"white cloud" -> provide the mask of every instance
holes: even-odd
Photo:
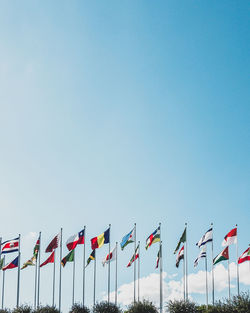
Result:
[[[151,273],[151,274],[140,279],[140,299],[147,299],[153,302],[157,305],[159,304],[159,274]],[[183,280],[174,280],[175,275],[169,275],[165,272],[163,272],[163,290],[164,302],[175,299],[183,299]],[[205,278],[205,271],[199,271],[196,273],[192,273],[188,275],[188,288],[190,294],[205,294],[206,287]],[[215,290],[220,292],[227,288],[228,288],[228,270],[223,264],[219,264],[214,268],[215,286]],[[118,301],[123,307],[133,302],[134,281],[130,283],[124,284],[118,288]],[[250,285],[249,264],[246,262],[239,266],[240,283],[246,285]],[[231,263],[230,268],[231,288],[235,288],[235,284],[237,275],[237,268],[235,263]],[[211,291],[212,272],[208,272],[209,291]],[[111,292],[110,297],[111,301],[114,301],[115,296],[115,292]],[[107,293],[102,297],[105,301],[107,298]]]

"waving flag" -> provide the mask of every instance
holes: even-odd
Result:
[[[228,245],[222,252],[215,257],[213,261],[213,265],[214,265],[222,261],[230,259],[229,258],[229,252]]]
[[[194,263],[194,267],[196,267],[197,266],[200,259],[206,257],[206,246],[203,246],[203,247],[200,252],[198,256],[195,260]]]
[[[60,243],[60,234],[61,233],[57,234],[49,244],[46,249],[45,251],[46,253],[51,252],[57,248],[58,248],[58,247]]]
[[[105,266],[105,264],[108,264],[110,259],[110,262],[116,260],[116,247],[110,252],[111,253],[107,255],[102,262],[103,266]]]
[[[92,260],[95,260],[95,250],[93,250],[90,255],[88,259],[87,258],[87,263],[85,267],[87,267]]]
[[[2,270],[4,263],[4,258],[1,258],[0,263],[0,270]]]
[[[67,262],[74,262],[74,250],[71,250],[61,261],[61,265],[64,267],[65,266]]]
[[[146,243],[146,250],[153,244],[160,241],[160,226],[147,238]]]
[[[202,237],[196,244],[199,248],[202,246],[207,244],[207,243],[212,241],[213,239],[213,230],[211,227]]]
[[[179,249],[179,248],[181,244],[182,243],[186,242],[186,228],[185,228],[183,233],[180,239],[179,240],[179,241],[176,248],[174,252],[175,255]]]
[[[250,261],[250,246],[248,249],[244,251],[242,255],[240,256],[238,260],[238,264],[242,263],[246,261]]]
[[[158,268],[160,259],[161,257],[161,253],[162,255],[161,250],[161,246],[160,244],[160,248],[157,255],[156,266],[156,270]]]
[[[179,266],[180,261],[183,259],[184,259],[184,245],[180,250],[178,254],[177,253],[176,264],[177,269]]]
[[[110,228],[105,231],[105,232],[98,236],[91,239],[91,244],[92,250],[95,250],[96,248],[100,248],[105,244],[109,243],[110,235]]]
[[[237,227],[233,229],[224,237],[223,243],[222,241],[222,246],[228,246],[232,244],[236,244],[237,242]]]
[[[66,245],[69,251],[73,250],[78,244],[84,244],[84,230],[80,231],[79,233],[72,236],[67,240]]]
[[[49,257],[48,256],[47,260],[46,260],[39,266],[42,267],[48,264],[49,263],[54,263],[54,259],[55,251],[53,251]]]
[[[33,257],[24,263],[21,269],[22,270],[29,266],[34,266],[36,263],[36,259],[33,255]]]
[[[122,241],[120,245],[122,250],[130,243],[134,242],[135,240],[135,228],[133,228],[133,230],[122,238]]]
[[[14,238],[16,239],[6,241],[2,243],[2,253],[10,253],[15,252],[19,250],[19,238]]]
[[[40,250],[40,237],[39,237],[33,250],[33,256],[36,260],[38,255],[38,254]]]
[[[8,269],[12,269],[18,267],[18,263],[19,257],[17,256],[13,261],[9,263],[1,269],[4,271]]]
[[[127,266],[128,267],[130,267],[135,260],[139,258],[139,245],[138,245],[135,251],[135,252],[129,262]]]

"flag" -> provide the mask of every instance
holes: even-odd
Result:
[[[135,240],[135,228],[133,228],[133,230],[122,238],[122,242],[120,244],[122,250],[130,243],[134,242]]]
[[[43,267],[43,266],[48,264],[49,263],[54,263],[54,259],[55,251],[53,251],[49,257],[48,256],[47,260],[46,260],[39,266],[42,267]]]
[[[6,241],[1,244],[2,248],[2,253],[10,253],[15,252],[19,250],[19,238],[14,238],[16,239]]]
[[[242,255],[238,258],[238,264],[242,263],[246,261],[250,261],[250,247],[245,251],[244,251]]]
[[[160,226],[147,238],[146,243],[146,250],[153,244],[160,241]]]
[[[84,230],[80,231],[79,233],[72,236],[67,240],[66,245],[69,251],[73,250],[78,244],[84,244]]]
[[[24,263],[21,269],[22,270],[27,267],[30,266],[34,266],[36,263],[36,258],[34,255],[33,257]]]
[[[4,258],[1,258],[0,263],[0,270],[2,270],[4,262]]]
[[[178,269],[180,261],[183,259],[184,259],[184,244],[183,247],[182,247],[177,255],[176,262],[176,266]]]
[[[181,243],[187,242],[186,241],[186,227],[180,239],[174,252],[174,254],[176,254],[180,247]]]
[[[156,265],[156,270],[158,268],[160,259],[161,257],[161,246],[160,244],[160,248],[157,254]]]
[[[38,255],[38,254],[40,250],[40,237],[39,237],[33,250],[33,255],[35,258],[36,260]]]
[[[236,244],[237,242],[237,227],[233,229],[224,237],[223,243],[222,241],[222,246],[228,246],[232,244]]]
[[[109,253],[111,254],[107,254],[107,256],[103,259],[102,263],[104,267],[106,265],[104,264],[108,264],[110,259],[110,262],[116,260],[116,247]]]
[[[90,255],[88,259],[87,258],[87,263],[85,267],[87,267],[91,261],[91,260],[95,260],[95,250],[93,250]]]
[[[91,244],[92,250],[95,250],[96,248],[100,248],[105,244],[109,243],[110,235],[110,228],[105,231],[105,232],[98,236],[91,239]]]
[[[197,266],[200,259],[206,257],[206,246],[203,246],[203,247],[200,252],[198,256],[195,260],[194,263],[194,267],[196,267]]]
[[[9,263],[1,269],[4,271],[8,269],[12,269],[18,267],[18,261],[19,257],[17,256],[13,261]]]
[[[214,265],[220,262],[221,261],[228,260],[229,258],[229,252],[228,245],[224,250],[213,259],[213,265]]]
[[[54,249],[58,248],[60,241],[60,234],[61,233],[57,234],[49,244],[46,249],[45,251],[46,253],[51,252],[53,252]]]
[[[135,252],[129,262],[127,266],[128,267],[130,267],[135,260],[139,258],[139,245],[138,245],[135,251]]]
[[[207,243],[212,241],[213,239],[213,230],[211,227],[202,237],[196,244],[199,248],[202,246],[207,244]]]
[[[74,260],[74,250],[71,250],[61,261],[61,265],[64,267],[65,266],[67,262],[73,262]]]

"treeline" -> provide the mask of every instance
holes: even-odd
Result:
[[[209,305],[208,307],[205,305],[197,305],[195,302],[179,300],[169,301],[165,307],[162,313],[250,313],[250,296],[249,292],[247,293],[242,293],[238,296],[234,296],[231,300],[226,299],[223,301],[219,301],[214,304],[216,305]],[[112,303],[104,302],[98,303],[90,309],[86,307],[79,304],[74,304],[68,313],[159,313],[159,311],[153,303],[145,300],[142,302],[137,302],[130,305],[127,309],[123,310],[118,306]],[[0,313],[60,313],[58,309],[54,307],[50,306],[41,306],[35,310],[31,307],[27,305],[24,305],[19,307],[12,310],[6,309],[0,309]]]

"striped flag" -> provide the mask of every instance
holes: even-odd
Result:
[[[246,261],[250,261],[250,246],[248,249],[244,251],[242,255],[240,256],[238,260],[238,264],[242,263]]]
[[[180,261],[183,259],[184,259],[184,244],[183,247],[182,247],[177,255],[176,262],[176,266],[178,269]]]
[[[224,237],[223,243],[222,241],[222,246],[228,246],[232,244],[236,244],[237,242],[237,227],[233,229]]]
[[[139,245],[138,245],[135,251],[135,252],[131,258],[127,266],[128,267],[130,267],[135,260],[139,258]]]
[[[146,243],[146,250],[153,244],[160,241],[160,226],[147,238]]]
[[[3,242],[1,246],[2,246],[2,252],[3,254],[8,253],[10,253],[15,252],[19,250],[19,238],[17,238]]]
[[[134,242],[135,240],[135,226],[132,231],[131,231],[126,235],[122,238],[122,242],[120,244],[122,250],[130,243]]]
[[[213,265],[214,265],[222,261],[230,259],[229,258],[229,252],[228,245],[224,250],[215,257],[213,261]]]
[[[207,243],[212,241],[213,239],[213,230],[211,227],[202,237],[196,244],[199,248],[202,246],[207,244]]]
[[[66,245],[69,251],[73,250],[78,244],[84,244],[84,229],[79,232],[79,233],[72,236],[67,240]]]
[[[14,260],[3,267],[2,270],[4,271],[8,269],[12,269],[18,267],[18,263],[19,257],[17,256]]]
[[[200,259],[206,257],[206,246],[204,246],[201,250],[198,256],[195,260],[194,263],[194,267],[196,267],[197,266]]]
[[[95,250],[96,248],[100,248],[105,244],[109,243],[110,237],[110,228],[105,231],[105,232],[98,236],[91,239],[91,244],[92,250]]]

